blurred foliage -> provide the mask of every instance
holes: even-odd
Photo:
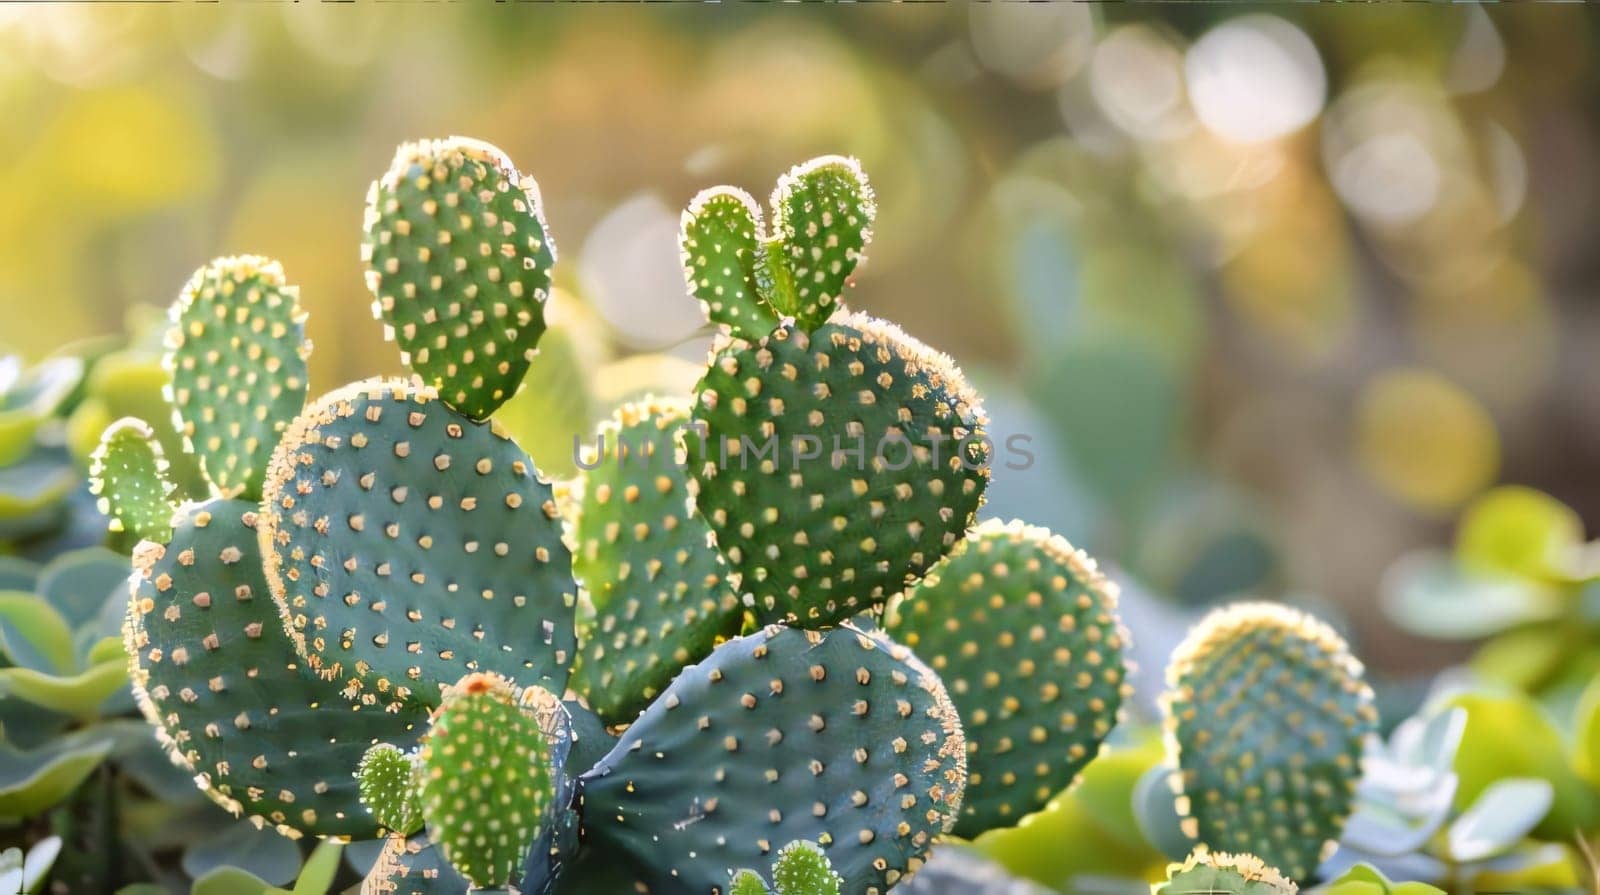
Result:
[[[767,184],[794,159],[835,151],[861,157],[880,195],[880,233],[850,300],[950,353],[984,385],[997,434],[1021,436],[1032,465],[996,469],[988,515],[1040,520],[1119,568],[1139,644],[1171,643],[1195,610],[1243,593],[1315,602],[1345,619],[1397,725],[1430,685],[1421,679],[1466,658],[1471,678],[1373,750],[1403,767],[1433,767],[1421,792],[1371,794],[1428,841],[1411,850],[1479,887],[1575,884],[1572,833],[1600,827],[1600,556],[1600,357],[1593,246],[1600,233],[1600,21],[1577,10],[1395,4],[1362,10],[1018,4],[789,9],[427,7],[309,4],[134,5],[0,4],[0,146],[9,160],[0,180],[0,572],[0,840],[38,847],[61,836],[52,878],[79,892],[143,880],[179,892],[320,891],[355,878],[374,853],[280,842],[229,823],[160,752],[136,718],[112,650],[124,598],[110,566],[133,545],[107,535],[81,477],[102,429],[124,415],[152,422],[187,496],[201,484],[161,402],[161,311],[201,260],[248,251],[281,258],[311,315],[313,390],[398,369],[372,318],[355,251],[363,190],[401,139],[470,132],[504,147],[539,179],[560,252],[551,334],[503,420],[549,474],[570,473],[574,443],[622,399],[691,389],[710,342],[677,267],[676,212],[705,183]],[[1162,758],[1155,738],[1133,734],[1043,812],[974,846],[1016,874],[1056,888],[1077,877],[1157,880],[1172,852],[1148,809]],[[1446,702],[1465,710],[1460,748],[1404,742],[1437,721]],[[1357,866],[1332,891],[1417,892]],[[1548,782],[1552,805],[1523,830],[1538,788],[1505,780]]]

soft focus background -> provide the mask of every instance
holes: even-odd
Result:
[[[553,377],[570,398],[563,418],[528,411],[541,465],[570,465],[570,436],[638,381],[691,383],[709,337],[683,286],[676,253],[677,212],[700,187],[728,181],[762,196],[787,165],[827,151],[859,156],[880,194],[878,230],[851,301],[952,354],[986,391],[997,431],[1031,435],[1035,467],[998,471],[988,511],[1050,525],[1120,569],[1130,587],[1188,608],[1244,593],[1294,600],[1346,620],[1370,665],[1396,679],[1436,669],[1465,654],[1430,634],[1428,613],[1455,614],[1425,582],[1460,572],[1420,549],[1450,546],[1461,509],[1498,482],[1531,484],[1594,520],[1600,517],[1600,308],[1595,291],[1600,215],[1600,18],[1581,9],[1396,5],[1362,9],[1115,7],[1085,4],[809,8],[301,4],[0,6],[0,344],[34,361],[73,339],[149,326],[141,306],[165,306],[197,264],[219,253],[256,252],[281,258],[311,313],[314,389],[400,368],[370,314],[357,252],[364,191],[401,139],[459,133],[494,141],[540,181],[560,251],[557,341],[589,377]],[[1538,496],[1517,492],[1568,529],[1582,524]]]

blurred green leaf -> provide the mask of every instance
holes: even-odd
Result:
[[[1570,657],[1566,641],[1572,627],[1559,621],[1549,621],[1517,628],[1497,635],[1486,641],[1471,658],[1469,665],[1473,672],[1487,680],[1502,683],[1527,692],[1538,692]]]
[[[1540,779],[1506,778],[1494,782],[1484,791],[1471,807],[1452,823],[1447,834],[1449,853],[1453,860],[1460,863],[1478,862],[1510,851],[1543,819],[1552,805],[1554,794],[1548,781]]]
[[[1498,780],[1509,777],[1535,777],[1546,781],[1554,788],[1554,805],[1535,831],[1542,838],[1564,841],[1576,830],[1590,828],[1600,813],[1596,798],[1567,762],[1567,750],[1557,730],[1540,706],[1523,694],[1497,695],[1466,693],[1452,697],[1447,704],[1464,708],[1468,715],[1467,727],[1454,766],[1461,780],[1455,805],[1464,812]]]
[[[33,704],[82,719],[94,718],[104,702],[128,683],[127,660],[115,656],[75,675],[59,676],[38,672],[31,668],[16,668],[0,669],[0,696],[11,696]]]
[[[1456,553],[1468,567],[1544,579],[1566,579],[1583,539],[1583,522],[1573,510],[1543,492],[1520,486],[1500,486],[1476,499],[1466,510],[1458,525]]]
[[[1147,770],[1135,786],[1132,797],[1134,810],[1139,827],[1146,840],[1153,845],[1169,860],[1182,862],[1193,848],[1193,841],[1182,832],[1181,819],[1176,810],[1175,796],[1168,781],[1172,771],[1163,761]]]
[[[248,821],[236,821],[216,835],[195,843],[185,850],[182,859],[182,867],[186,873],[198,880],[220,868],[234,868],[248,872],[268,885],[281,885],[293,880],[299,871],[300,863],[299,849],[294,842],[270,828],[260,828]]]
[[[1442,639],[1471,639],[1493,634],[1516,625],[1555,618],[1563,612],[1564,602],[1556,591],[1538,583],[1491,570],[1471,571],[1453,558],[1443,553],[1423,551],[1409,554],[1390,566],[1380,586],[1380,597],[1387,614],[1402,627],[1414,633]]]
[[[264,895],[272,890],[273,886],[248,872],[237,868],[221,866],[196,879],[191,889],[191,895]]]
[[[1472,878],[1473,888],[1479,892],[1497,892],[1516,893],[1538,891],[1552,891],[1569,892],[1576,890],[1580,883],[1576,869],[1579,858],[1563,845],[1554,843],[1524,843],[1510,853],[1501,855],[1473,868],[1476,872]]]
[[[1369,864],[1357,864],[1338,879],[1329,883],[1319,891],[1327,895],[1445,895],[1443,890],[1418,882],[1393,883]]]
[[[299,874],[291,893],[280,889],[273,895],[325,895],[331,888],[339,869],[343,844],[332,840],[325,840],[319,844],[306,861]]]
[[[79,475],[63,450],[53,449],[36,450],[20,461],[0,467],[0,538],[22,538],[36,534],[54,525],[62,513],[61,503],[78,483]]]
[[[128,557],[102,547],[91,547],[65,553],[52,560],[41,572],[36,589],[63,617],[71,628],[78,629],[98,618],[108,599],[118,599],[119,606],[126,604],[131,567]]]
[[[1576,745],[1574,755],[1574,765],[1578,773],[1594,785],[1600,786],[1600,675],[1596,675],[1584,690],[1575,713]]]
[[[100,764],[112,747],[111,739],[92,737],[94,733],[91,728],[86,734],[61,739],[30,752],[20,751],[0,742],[0,818],[32,818],[65,798]]]
[[[59,836],[51,836],[37,842],[24,856],[19,849],[9,849],[0,859],[0,893],[7,895],[28,895],[38,890],[61,851],[62,841]]]
[[[28,592],[34,591],[42,567],[35,563],[18,557],[8,556],[0,556],[0,591],[10,590]]]
[[[71,630],[64,618],[42,598],[31,593],[0,592],[0,653],[14,665],[48,674],[66,674],[75,670]]]

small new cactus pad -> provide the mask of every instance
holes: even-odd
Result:
[[[840,895],[841,878],[833,871],[830,861],[818,845],[812,842],[800,840],[792,842],[780,849],[772,865],[773,888],[769,890],[761,875],[753,870],[743,870],[734,875],[729,895],[769,895],[774,892],[778,895]]]
[[[990,447],[985,434],[986,417],[976,396],[952,362],[884,322],[852,314],[811,332],[788,322],[756,343],[735,342],[714,356],[699,389],[693,417],[702,430],[684,437],[697,505],[762,621],[797,619],[804,624],[831,624],[883,604],[953,548],[971,523],[988,481]]]
[[[1246,854],[1211,853],[1202,849],[1194,852],[1184,862],[1170,864],[1167,869],[1167,881],[1152,886],[1152,895],[1296,895],[1298,888],[1296,884],[1254,855]]]
[[[556,251],[546,227],[536,182],[518,172],[504,152],[484,142],[454,137],[402,144],[386,174],[372,185],[367,200],[363,257],[368,264],[367,283],[374,296],[373,313],[385,323],[385,335],[400,344],[403,360],[454,408],[481,420],[514,394],[537,351],[538,342],[546,327],[544,312]]]
[[[166,393],[174,413],[174,423],[220,496],[258,498],[268,460],[282,430],[304,404],[308,387],[307,362],[311,347],[304,333],[306,315],[298,305],[298,287],[289,285],[278,262],[250,255],[217,259],[196,271],[171,309],[172,327],[167,333],[164,363],[172,378]]]
[[[824,156],[795,167],[780,179],[772,197],[772,233],[763,230],[760,208],[748,193],[728,186],[705,190],[692,200],[682,218],[680,243],[685,275],[692,293],[700,300],[709,320],[742,339],[757,340],[772,330],[782,317],[791,317],[806,331],[821,325],[840,304],[844,288],[863,255],[876,211],[874,196],[859,163],[848,157]]]
[[[997,826],[1008,826],[1043,806],[1096,757],[1130,691],[1124,657],[1129,645],[1116,613],[1117,589],[1085,554],[1043,528],[989,520],[970,533],[963,545],[928,573],[885,617],[885,631],[920,655],[944,680],[963,719],[968,751],[968,785],[956,834],[968,839]]]
[[[688,403],[649,401],[622,406],[602,428],[577,488],[579,504],[574,526],[574,572],[585,587],[595,615],[580,625],[580,659],[573,686],[611,723],[630,722],[684,666],[705,657],[720,639],[738,634],[743,618],[724,560],[713,546],[704,520],[688,511],[686,474],[675,458],[677,434],[689,423]]]
[[[314,669],[347,685],[347,695],[363,704],[438,703],[439,689],[471,671],[497,671],[527,684],[541,682],[563,691],[576,642],[573,627],[576,593],[555,501],[531,460],[496,424],[476,422],[442,403],[432,389],[395,381],[373,380],[348,386],[314,402],[290,425],[274,457],[262,507],[266,575],[298,649]]]
[[[416,755],[384,742],[368,748],[357,770],[359,798],[384,829],[407,836],[421,829],[423,821],[420,797],[421,769]]]
[[[957,815],[965,780],[965,747],[957,714],[938,678],[907,649],[883,637],[845,624],[822,632],[775,626],[723,643],[704,661],[685,670],[623,735],[616,748],[580,780],[585,846],[625,856],[635,868],[639,892],[724,895],[736,870],[768,863],[781,846],[798,838],[819,842],[850,893],[881,895],[918,868],[935,837],[946,831]]]
[[[351,714],[337,687],[300,668],[264,582],[256,536],[257,512],[254,504],[220,499],[181,507],[174,517],[172,542],[165,545],[145,541],[135,551],[132,595],[124,633],[136,698],[176,761],[192,770],[207,793],[226,808],[271,823],[287,835],[310,834],[371,838],[378,826],[360,802],[352,771],[373,742],[412,743],[425,719],[421,712]]]
[[[426,834],[417,834],[407,837],[396,833],[389,836],[379,857],[361,885],[360,895],[462,895],[470,885],[444,857],[439,847],[428,840]]]
[[[748,869],[737,872],[730,883],[729,895],[770,895],[770,891],[762,877],[754,871]]]
[[[127,532],[138,538],[164,542],[171,538],[171,518],[175,508],[172,499],[174,485],[167,478],[167,463],[152,428],[142,420],[129,417],[116,421],[106,429],[91,457],[90,490],[96,496],[100,512],[108,517],[108,526],[112,532]]]
[[[1269,603],[1242,603],[1216,610],[1199,623],[1173,653],[1163,697],[1169,764],[1178,769],[1171,778],[1185,834],[1212,849],[1231,848],[1259,856],[1291,878],[1305,881],[1332,849],[1352,808],[1364,738],[1376,730],[1377,714],[1361,667],[1342,638],[1325,624],[1297,610]]]
[[[459,873],[480,888],[504,886],[521,865],[554,797],[554,786],[550,774],[548,742],[535,712],[523,705],[511,681],[494,673],[471,673],[446,690],[420,750],[423,768],[422,801],[430,835]]]

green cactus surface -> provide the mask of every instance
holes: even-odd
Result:
[[[197,270],[172,307],[164,365],[172,377],[167,393],[177,427],[220,496],[258,498],[269,458],[282,430],[304,404],[308,387],[307,361],[311,348],[304,331],[306,315],[298,305],[298,288],[287,283],[279,263],[255,255],[219,258]]]
[[[1152,886],[1152,895],[1296,895],[1298,888],[1294,882],[1284,878],[1279,871],[1250,854],[1211,853],[1203,850],[1194,852],[1182,863],[1168,865],[1166,881]]]
[[[1345,641],[1327,625],[1299,611],[1276,604],[1240,603],[1216,610],[1198,624],[1173,654],[1163,698],[1169,764],[1178,769],[1171,778],[1184,831],[1190,838],[1213,849],[1230,848],[1260,857],[1292,879],[1305,881],[1332,850],[1352,809],[1364,739],[1376,730],[1377,716],[1371,691]]]
[[[172,498],[174,486],[167,478],[167,463],[153,429],[143,421],[132,417],[119,420],[106,429],[91,458],[90,490],[96,496],[99,510],[108,517],[108,526],[112,532],[127,532],[135,537],[164,543],[172,536],[171,519],[175,508]]]
[[[761,875],[749,869],[737,872],[730,883],[729,895],[770,895],[770,891]]]
[[[440,688],[473,671],[497,671],[524,683],[564,690],[575,646],[574,622],[576,588],[553,494],[527,455],[495,424],[476,422],[442,403],[432,389],[394,380],[369,380],[334,392],[314,402],[289,426],[274,458],[263,504],[262,539],[267,580],[300,653],[326,677],[344,682],[348,696],[363,705],[437,704]]]
[[[773,863],[774,886],[778,895],[840,895],[841,879],[833,870],[829,859],[817,844],[807,841],[796,841],[784,846]]]
[[[684,438],[697,505],[762,621],[798,620],[804,624],[830,624],[882,605],[950,551],[971,525],[989,478],[986,418],[978,399],[951,361],[884,322],[853,314],[812,332],[787,323],[756,343],[734,342],[715,355],[699,387],[694,419],[703,434]]]
[[[403,144],[386,174],[372,185],[368,198],[363,249],[375,315],[385,323],[386,335],[400,344],[403,360],[453,407],[475,419],[483,419],[514,394],[530,364],[546,326],[544,312],[556,251],[546,227],[536,182],[518,172],[504,153],[487,143],[456,137]]]
[[[480,888],[505,886],[519,869],[555,795],[550,769],[550,747],[539,719],[524,703],[512,683],[498,674],[472,673],[447,690],[421,746],[423,808],[431,837],[460,874]]]
[[[967,740],[969,780],[956,834],[969,839],[991,828],[1013,824],[1067,787],[1097,754],[1131,692],[1125,658],[1129,640],[1116,615],[1117,589],[1085,554],[1042,528],[990,520],[979,525],[959,548],[892,607],[885,619],[885,631],[920,655],[943,678],[961,715]]]
[[[840,305],[845,286],[863,256],[876,212],[874,194],[859,164],[854,159],[826,155],[793,168],[780,179],[772,197],[772,233],[763,228],[760,209],[750,195],[733,187],[717,187],[702,192],[691,201],[681,221],[680,248],[689,289],[701,302],[708,319],[740,339],[755,340],[767,334],[786,316],[808,331],[822,325]]]
[[[396,833],[389,836],[378,859],[362,883],[359,895],[462,895],[470,885],[444,857],[440,848],[428,840],[425,834],[417,834],[407,837]]]
[[[410,744],[420,732],[425,717],[419,712],[353,714],[336,687],[301,668],[263,579],[256,534],[257,510],[253,503],[219,499],[181,507],[173,519],[173,539],[166,545],[145,541],[136,550],[134,583],[124,633],[136,698],[174,759],[197,775],[197,781],[215,801],[237,814],[245,813],[290,835],[307,834],[371,838],[377,825],[360,802],[353,770],[368,747],[379,741]]]
[[[882,636],[844,625],[821,632],[774,626],[720,645],[706,660],[685,670],[622,736],[618,746],[580,781],[585,847],[612,853],[632,864],[640,893],[725,893],[735,870],[766,864],[783,844],[802,838],[820,843],[851,894],[880,895],[919,868],[934,839],[955,822],[965,781],[965,747],[959,720],[940,680],[907,649]]]
[[[383,828],[408,837],[422,828],[423,820],[421,804],[421,767],[416,755],[386,742],[371,746],[363,756],[356,772],[360,800]]]
[[[703,519],[688,511],[686,473],[674,458],[677,433],[690,422],[687,402],[646,401],[622,406],[601,429],[595,447],[605,452],[585,458],[586,469],[575,491],[573,570],[585,587],[594,614],[580,624],[581,651],[573,685],[603,718],[615,724],[631,721],[684,666],[705,657],[720,640],[739,634],[743,615],[724,560],[709,543],[710,533]]]

